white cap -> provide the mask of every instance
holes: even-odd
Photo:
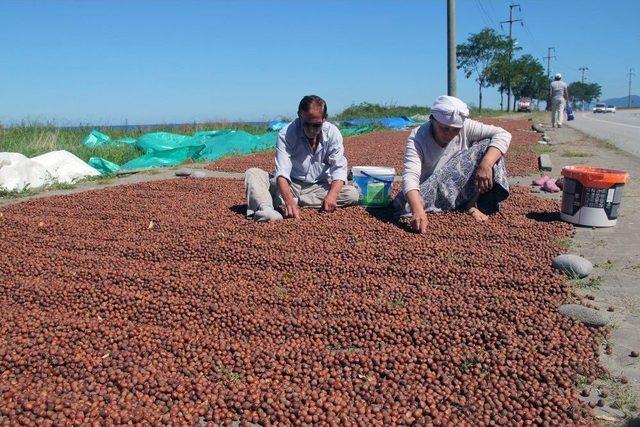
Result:
[[[465,120],[469,115],[469,110],[466,104],[461,100],[455,97],[444,95],[437,98],[431,109],[431,113],[435,119],[440,123],[447,126],[459,128],[462,128]]]
[[[555,79],[559,79],[558,80],[562,78],[562,75],[559,73],[558,72],[555,76]]]

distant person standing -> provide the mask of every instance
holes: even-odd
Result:
[[[569,99],[568,87],[566,83],[562,81],[562,77],[560,73],[555,75],[555,79],[550,83],[550,96],[552,107],[552,127],[556,127],[561,128],[563,121],[565,108]]]

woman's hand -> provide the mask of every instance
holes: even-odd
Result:
[[[421,198],[418,190],[410,190],[405,196],[408,202],[412,215],[410,222],[411,228],[416,232],[422,234],[426,233],[426,228],[428,223],[427,216],[424,210],[422,197]]]
[[[421,234],[425,234],[427,230],[427,226],[428,222],[427,216],[423,209],[421,211],[413,214],[411,218],[410,224],[413,230],[417,233]]]
[[[476,176],[475,180],[476,190],[481,194],[485,193],[491,190],[493,186],[493,167],[483,160],[478,166],[476,172]]]

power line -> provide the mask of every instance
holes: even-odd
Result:
[[[496,27],[491,18],[484,9],[482,5],[481,0],[476,0],[476,6],[478,10],[482,16],[482,18],[486,26],[495,28]]]
[[[478,0],[478,3],[483,12],[488,18],[491,23],[491,26],[495,28],[497,28],[496,22],[493,19],[490,13],[488,13],[483,4],[482,1]]]
[[[532,43],[536,49],[540,46],[537,42],[530,29],[527,23],[523,21],[522,23],[526,33],[531,40]]]
[[[488,3],[491,10],[493,16],[497,16],[498,14],[496,10],[495,10],[493,6],[493,2],[488,0],[487,5]]]

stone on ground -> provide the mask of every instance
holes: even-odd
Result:
[[[539,169],[543,171],[551,171],[553,167],[552,164],[550,156],[547,154],[541,154],[538,159],[539,165]]]
[[[532,125],[532,130],[533,130],[539,133],[544,133],[545,129],[543,124],[541,123],[535,123],[533,124]]]
[[[587,326],[596,327],[602,327],[607,325],[609,321],[608,316],[594,309],[577,304],[566,304],[561,306],[557,309],[561,314],[577,321],[581,322]]]
[[[588,260],[580,256],[572,254],[564,254],[554,257],[552,267],[559,270],[573,278],[583,278],[589,275],[593,269],[593,264]]]

